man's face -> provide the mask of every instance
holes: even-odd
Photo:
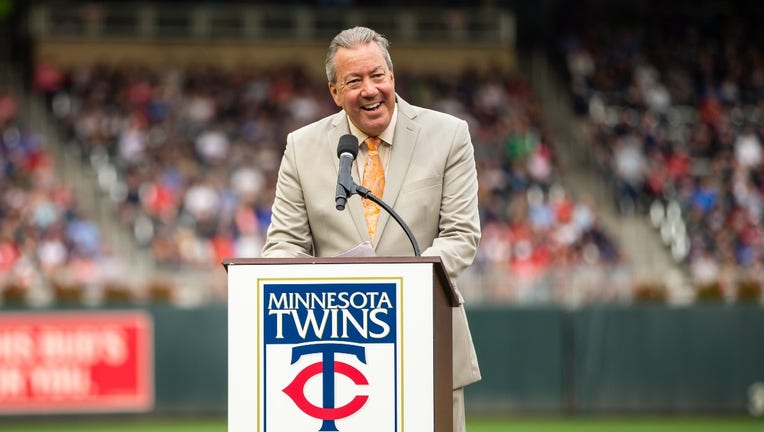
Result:
[[[383,55],[377,44],[372,42],[368,44],[352,48],[339,48],[334,57],[336,73],[336,83],[329,83],[329,89],[337,106],[342,107],[355,126],[370,136],[378,136],[389,124],[394,111],[395,101],[395,92],[393,71],[388,69]]]

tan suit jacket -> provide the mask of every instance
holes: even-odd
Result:
[[[477,179],[473,149],[466,122],[446,114],[410,105],[398,97],[398,116],[382,199],[393,208],[409,226],[425,256],[440,256],[453,282],[456,278],[474,259],[480,236],[480,228],[477,204]],[[266,257],[293,257],[302,252],[321,257],[335,256],[369,239],[360,196],[349,197],[345,211],[337,211],[334,200],[339,165],[337,146],[340,136],[350,133],[345,111],[340,112],[290,133],[280,168],[271,222],[262,255]],[[454,389],[480,380],[480,372],[463,306],[459,306],[453,313]],[[383,209],[380,214],[374,248],[377,256],[413,256],[414,252],[406,234]],[[354,163],[352,174],[356,184],[360,184],[358,168]]]

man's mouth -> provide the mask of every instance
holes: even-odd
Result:
[[[366,111],[374,111],[378,109],[381,105],[381,104],[382,103],[378,102],[373,104],[363,106],[362,109]]]

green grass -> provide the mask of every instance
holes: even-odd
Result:
[[[470,420],[466,429],[470,432],[737,432],[760,431],[764,430],[764,419],[757,419],[742,417],[733,417],[727,418],[711,417],[651,418],[634,417],[630,418],[556,418],[544,419],[540,418],[501,420]]]
[[[7,420],[0,419],[0,431],[5,432],[129,432],[226,432],[226,424],[225,419],[172,419],[152,420],[134,419],[112,420],[80,420],[62,419],[52,422],[36,419],[26,422],[18,422],[6,424]]]
[[[688,417],[644,418],[640,417],[626,418],[562,418],[469,419],[467,430],[471,432],[662,432],[758,432],[764,430],[764,418],[728,417]],[[0,429],[4,432],[183,432],[226,432],[226,424],[224,419],[142,420],[108,420],[74,421],[70,419],[47,422],[37,420],[28,422],[11,421],[0,418]]]

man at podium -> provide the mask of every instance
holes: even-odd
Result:
[[[347,200],[347,209],[341,212],[332,197],[338,183],[338,142],[349,133],[358,139],[359,148],[352,152],[351,173],[354,180],[393,208],[407,224],[425,256],[440,256],[452,282],[474,259],[480,236],[477,196],[478,187],[473,148],[466,122],[447,114],[411,105],[396,94],[393,65],[385,38],[370,28],[357,27],[341,31],[331,42],[325,59],[329,92],[341,111],[290,133],[279,171],[271,223],[262,253],[262,257],[294,257],[304,254],[320,257],[337,256],[367,241],[377,256],[410,256],[414,254],[406,233],[390,216],[370,200],[353,197]],[[463,387],[480,380],[480,372],[463,305],[453,309],[453,399],[454,431],[463,431],[465,427]]]

